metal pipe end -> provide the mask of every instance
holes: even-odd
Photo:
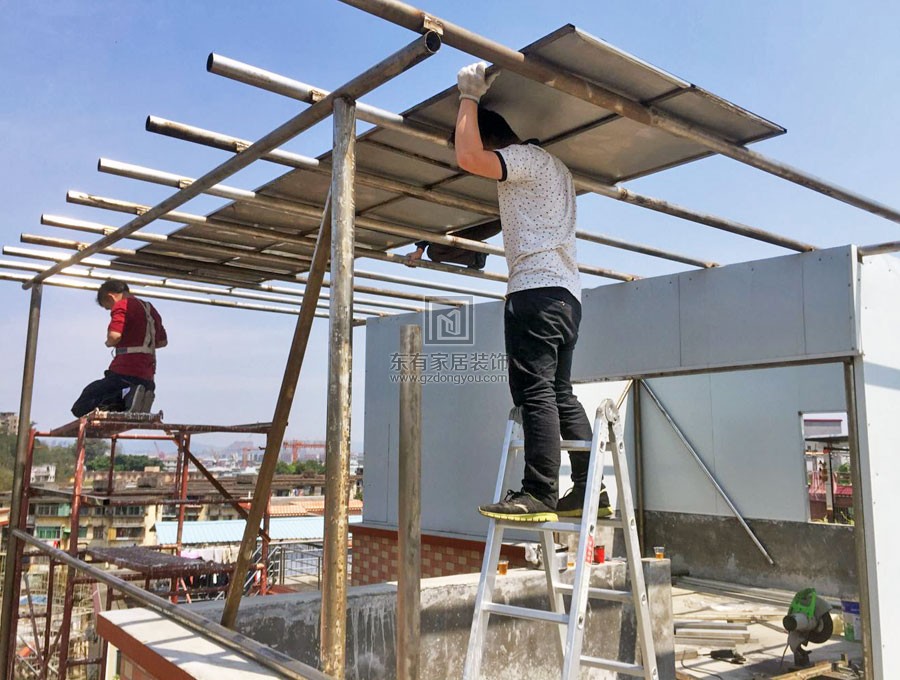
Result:
[[[425,45],[431,55],[438,52],[442,45],[442,38],[436,31],[429,31],[425,33]]]
[[[154,121],[158,119],[152,115],[148,115],[145,121],[145,131],[152,132],[156,129],[155,124],[154,126]]]
[[[217,56],[214,52],[210,52],[207,58],[206,67],[207,72],[213,73],[213,65]]]

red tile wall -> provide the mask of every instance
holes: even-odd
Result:
[[[151,674],[126,657],[122,656],[122,665],[120,675],[119,674],[120,680],[158,680],[157,676]]]
[[[366,585],[398,580],[397,555],[397,532],[358,525],[351,526],[353,550],[353,564],[350,585]],[[480,572],[483,560],[484,543],[440,536],[422,535],[421,572],[423,578]],[[510,568],[525,566],[524,551],[521,547],[505,546],[500,553],[510,561]]]

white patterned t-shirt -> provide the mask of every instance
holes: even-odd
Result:
[[[549,287],[564,287],[580,301],[581,288],[576,255],[576,195],[571,173],[561,161],[540,147],[528,143],[512,145],[496,151],[504,172],[498,184],[498,196],[504,247],[509,271],[507,294],[522,290]]]

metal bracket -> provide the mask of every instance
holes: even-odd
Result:
[[[443,37],[444,30],[442,22],[438,19],[427,14],[423,14],[423,27],[425,31],[432,31]]]
[[[314,88],[310,88],[309,98],[313,104],[318,102],[322,100],[327,96],[326,92]]]

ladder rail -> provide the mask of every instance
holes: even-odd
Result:
[[[502,545],[503,526],[490,519],[487,539],[479,584],[476,595],[475,608],[464,667],[464,680],[477,680],[480,676],[480,671],[490,612],[486,611],[486,604],[493,602],[497,563]],[[494,495],[494,502],[500,502],[514,463],[514,456],[510,455],[511,444],[513,437],[521,427],[521,416],[518,408],[512,408],[505,432],[500,464],[500,468],[503,472],[498,477]]]

